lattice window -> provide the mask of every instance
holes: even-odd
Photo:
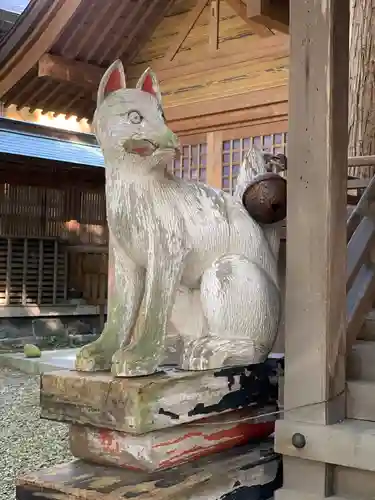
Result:
[[[202,182],[206,182],[207,176],[206,170],[207,162],[207,143],[200,143],[202,144],[188,145],[184,145],[182,148],[182,154],[180,160],[175,160],[170,169],[171,173],[178,177]]]
[[[106,223],[106,214],[105,197],[105,193],[103,189],[103,192],[99,191],[87,191],[81,193],[80,214],[80,222],[83,224],[101,225]]]
[[[51,239],[25,238],[8,238],[0,237],[0,305],[6,306],[11,305],[17,306],[34,304],[41,305],[53,305],[61,303],[66,300],[67,266],[67,260],[66,253],[57,240]]]
[[[249,138],[235,139],[223,141],[222,170],[222,189],[233,194],[243,157],[251,145],[253,145],[265,151],[271,152],[275,154],[280,153],[286,154],[287,133],[277,133],[269,135],[251,137]]]
[[[0,185],[0,232],[1,236],[34,238],[45,237],[58,237],[76,244],[83,243],[91,243],[104,244],[108,242],[104,188],[100,191],[92,191],[69,188],[70,189],[57,189],[34,186],[23,186],[4,184]]]
[[[88,244],[105,244],[108,240],[108,233],[106,217],[105,192],[87,191],[81,193],[80,214],[77,235],[81,243]]]

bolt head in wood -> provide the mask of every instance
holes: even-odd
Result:
[[[300,433],[294,433],[292,437],[292,443],[295,448],[300,449],[304,448],[306,444],[306,439],[304,435]]]

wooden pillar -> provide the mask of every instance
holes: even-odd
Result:
[[[216,132],[211,132],[207,133],[207,183],[213,187],[218,188],[222,188],[222,144],[223,140],[221,130]]]
[[[293,433],[302,432],[304,423],[326,426],[345,418],[345,396],[346,278],[346,196],[348,121],[347,113],[348,87],[349,0],[301,0],[291,2],[291,36],[288,157],[288,216],[285,347],[286,365],[284,394],[285,414],[276,431],[276,451],[288,454],[287,449],[291,444],[281,438],[283,426],[293,427]],[[277,492],[276,500],[318,499],[333,495],[333,465],[284,456],[284,487]]]

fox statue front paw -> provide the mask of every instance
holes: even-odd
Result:
[[[131,348],[120,349],[116,351],[112,358],[112,375],[120,377],[134,377],[150,375],[158,371],[159,361],[159,357],[155,355],[154,357],[145,357],[135,348]]]
[[[104,348],[102,344],[99,339],[91,343],[82,347],[78,352],[76,357],[75,368],[78,371],[84,371],[88,372],[99,371],[110,371],[111,367],[111,352]]]

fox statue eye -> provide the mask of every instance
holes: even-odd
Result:
[[[137,111],[133,110],[128,113],[128,119],[130,123],[135,124],[140,124],[143,120],[143,116]]]

